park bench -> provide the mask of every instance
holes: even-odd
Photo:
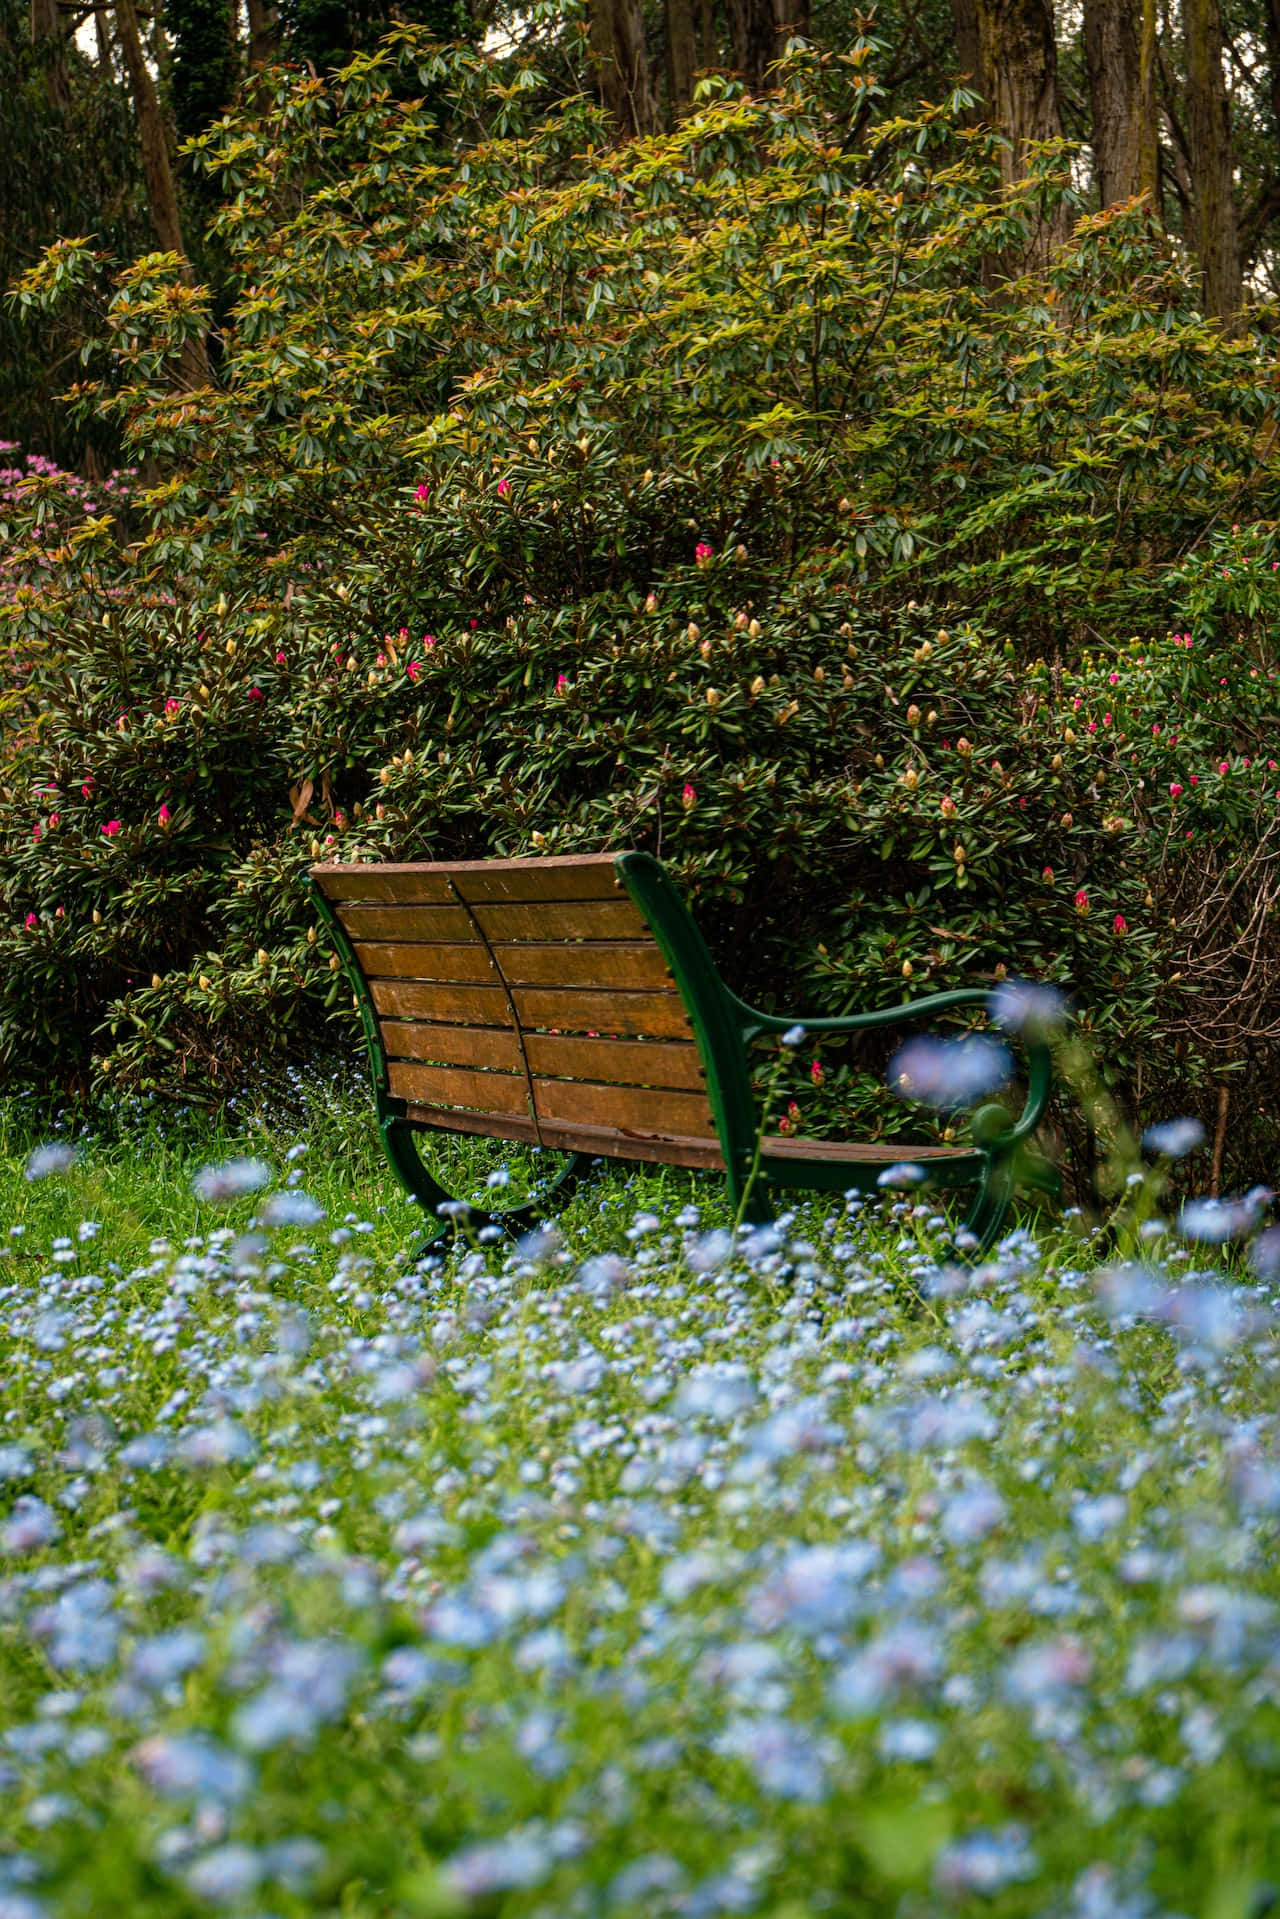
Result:
[[[390,1163],[405,1188],[435,1219],[451,1199],[420,1159],[417,1139],[433,1130],[522,1142],[572,1155],[554,1186],[568,1183],[585,1159],[598,1155],[722,1171],[735,1212],[753,1223],[768,1221],[777,1190],[873,1190],[884,1171],[905,1160],[924,1169],[932,1186],[978,1188],[965,1224],[981,1248],[993,1242],[1012,1197],[1017,1157],[1043,1114],[1050,1090],[1050,1059],[1042,1043],[1030,1039],[1027,1104],[1015,1123],[1003,1105],[987,1105],[972,1116],[970,1146],[847,1143],[761,1132],[747,1052],[752,1042],[802,1024],[808,1034],[861,1034],[986,1003],[984,989],[955,990],[892,1008],[839,1018],[781,1016],[757,1011],[726,988],[679,893],[660,862],[641,852],[426,864],[318,864],[304,880],[352,986],[368,1045],[379,1123]],[[520,1226],[535,1208],[472,1216]]]

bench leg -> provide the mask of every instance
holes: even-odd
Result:
[[[420,1244],[433,1245],[450,1231],[455,1221],[439,1212],[440,1206],[456,1204],[455,1197],[439,1185],[422,1161],[417,1142],[418,1132],[396,1116],[388,1116],[379,1123],[389,1163],[404,1189],[419,1203],[425,1217],[426,1230]],[[540,1199],[507,1209],[490,1210],[469,1206],[465,1224],[475,1229],[494,1224],[515,1235],[524,1231],[547,1214],[551,1201],[567,1198],[586,1164],[583,1154],[569,1154],[565,1165]]]
[[[977,1196],[964,1223],[964,1229],[978,1240],[975,1257],[984,1255],[997,1240],[1014,1194],[1015,1180],[1013,1160],[1010,1155],[993,1155],[988,1161]]]

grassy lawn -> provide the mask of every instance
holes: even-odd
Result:
[[[299,1096],[306,1124],[247,1114],[226,1134],[127,1114],[65,1170],[30,1180],[27,1153],[48,1132],[11,1110],[0,1129],[0,1271],[5,1327],[0,1526],[0,1919],[56,1915],[541,1915],[1043,1915],[1043,1919],[1262,1919],[1280,1875],[1280,1579],[1275,1566],[1277,1361],[1274,1276],[1150,1233],[1141,1264],[1108,1265],[1071,1237],[1015,1231],[976,1273],[945,1265],[927,1203],[807,1205],[775,1231],[732,1240],[718,1181],[613,1168],[592,1173],[547,1234],[414,1251],[414,1214],[382,1167],[366,1105],[319,1081]],[[247,1157],[270,1163],[269,1183],[219,1200],[192,1191],[200,1169]],[[455,1176],[482,1183],[486,1165],[462,1155]]]

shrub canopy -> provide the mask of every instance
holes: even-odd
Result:
[[[955,100],[907,119],[879,115],[869,42],[842,59],[797,54],[764,100],[713,80],[677,132],[612,150],[584,101],[532,117],[535,77],[498,87],[480,59],[404,36],[325,83],[278,75],[256,116],[222,123],[196,145],[224,197],[215,222],[237,284],[213,389],[185,391],[174,373],[208,306],[162,255],[123,269],[78,404],[110,419],[154,483],[118,512],[68,517],[47,477],[9,508],[10,629],[29,699],[2,815],[0,1042],[12,1072],[113,1074],[208,1090],[248,1051],[313,1035],[320,1005],[346,1018],[289,880],[312,852],[416,858],[642,844],[673,860],[739,983],[836,1008],[1016,970],[1074,986],[1127,1099],[1212,1097],[1205,1069],[1262,1063],[1278,1014],[1268,888],[1276,819],[1272,666],[1275,359],[1265,340],[1228,340],[1196,316],[1182,273],[1136,207],[1082,220],[1046,275],[1020,275],[1016,263],[1066,176],[1052,148],[1017,192],[1002,191],[993,139],[963,130]],[[25,278],[23,301],[70,299],[101,263],[68,241]],[[897,1124],[854,1069],[812,1097],[814,1123],[842,1100],[870,1124]],[[431,107],[404,97],[414,72]]]

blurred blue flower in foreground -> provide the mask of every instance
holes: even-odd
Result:
[[[273,1194],[265,1203],[260,1214],[262,1223],[269,1227],[308,1227],[319,1223],[326,1217],[326,1208],[305,1192],[295,1190]]]
[[[1057,989],[1023,980],[1010,980],[1000,985],[991,995],[987,1008],[992,1022],[1004,1030],[1036,1038],[1048,1037],[1062,1028],[1068,1017],[1067,1002]]]
[[[260,1159],[243,1157],[203,1167],[196,1173],[192,1183],[194,1195],[204,1203],[223,1204],[259,1190],[270,1182],[272,1175],[271,1167]]]
[[[34,1149],[27,1160],[24,1176],[28,1182],[66,1173],[76,1164],[78,1157],[75,1147],[65,1142],[51,1142]]]
[[[1246,1237],[1253,1232],[1274,1195],[1271,1189],[1259,1186],[1239,1198],[1224,1200],[1213,1198],[1193,1199],[1183,1206],[1177,1219],[1177,1230],[1183,1238],[1203,1244],[1224,1244],[1232,1240]]]
[[[923,1103],[940,1110],[966,1108],[995,1092],[1012,1077],[1013,1059],[1004,1043],[977,1033],[955,1040],[922,1035],[909,1039],[898,1049],[888,1068],[887,1083],[899,1097]]]
[[[1196,1150],[1203,1142],[1205,1136],[1203,1127],[1199,1121],[1189,1116],[1150,1125],[1142,1135],[1142,1145],[1145,1150],[1169,1159],[1181,1158]]]

